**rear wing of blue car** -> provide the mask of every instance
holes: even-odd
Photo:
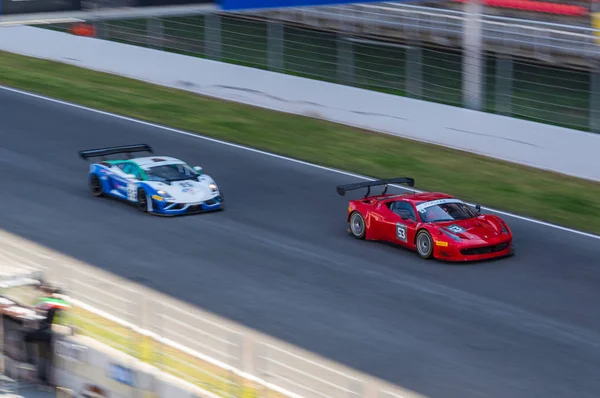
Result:
[[[337,186],[336,190],[340,196],[344,196],[347,191],[355,190],[363,188],[367,188],[367,192],[364,197],[368,197],[370,194],[371,187],[376,186],[385,186],[382,196],[386,194],[389,184],[405,184],[411,187],[414,187],[414,179],[407,177],[400,177],[402,178],[385,179],[342,185]]]
[[[109,155],[122,154],[127,154],[128,158],[132,158],[130,154],[140,152],[148,152],[153,153],[153,149],[149,145],[143,144],[134,144],[136,145],[131,145],[110,147],[94,149],[85,150],[79,151],[79,156],[86,160],[90,158],[101,157],[103,158]]]

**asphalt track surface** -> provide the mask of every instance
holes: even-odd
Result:
[[[346,234],[346,197],[337,196],[335,185],[357,180],[348,176],[79,109],[0,90],[0,180],[3,186],[0,214],[2,228],[174,296],[360,370],[432,397],[596,397],[600,395],[600,240],[508,217],[519,249],[515,257],[473,265],[454,265],[422,261],[413,253],[384,244],[354,240]],[[229,207],[225,212],[176,218],[162,218],[145,215],[124,203],[89,196],[86,184],[88,165],[76,155],[79,149],[143,142],[152,145],[158,153],[176,156],[203,167],[223,188]]]

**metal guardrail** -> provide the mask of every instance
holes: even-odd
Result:
[[[166,372],[185,379],[211,392],[224,397],[238,397],[234,383],[241,378],[260,387],[258,391],[270,390],[269,397],[286,396],[297,398],[303,397],[346,398],[354,397],[385,398],[417,398],[422,396],[306,352],[298,348],[214,315],[193,306],[68,257],[4,231],[0,230],[0,266],[4,264],[18,268],[23,264],[27,269],[41,271],[48,280],[61,286],[70,297],[85,304],[86,309],[93,309],[96,319],[86,319],[88,327],[85,334],[134,356],[138,354],[141,344],[140,335],[161,341],[166,348],[159,352],[151,352],[153,365]],[[197,379],[182,373],[182,367],[195,372]],[[174,351],[185,352],[189,359],[185,360]],[[114,338],[110,341],[106,339],[107,332]]]
[[[259,15],[308,26],[333,29],[338,31],[376,36],[380,38],[401,39],[416,38],[438,44],[444,44],[444,39],[453,39],[459,46],[462,41],[464,23],[470,16],[465,12],[428,7],[389,3],[379,4],[358,4],[304,8],[290,8],[257,12],[249,12],[244,15]],[[587,58],[592,57],[597,59],[600,55],[600,46],[596,43],[598,30],[574,25],[569,25],[488,15],[482,15],[483,30],[482,35],[486,45],[496,51],[519,53],[543,60],[554,54],[559,54]]]
[[[177,17],[195,15],[203,15],[218,12],[218,7],[213,4],[199,4],[197,5],[181,5],[149,7],[99,8],[95,8],[82,11],[43,13],[22,14],[12,15],[0,15],[0,26],[23,25],[42,25],[53,24],[74,23],[82,21],[105,21],[142,18],[173,17]]]

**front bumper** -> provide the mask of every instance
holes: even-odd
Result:
[[[434,257],[442,261],[455,262],[466,262],[487,260],[497,258],[505,257],[513,254],[512,238],[505,238],[486,243],[470,244],[449,244],[446,247],[434,245]]]
[[[157,200],[156,198],[152,198],[152,212],[156,214],[165,215],[176,215],[197,214],[220,210],[224,209],[225,202],[222,195],[218,195],[213,198],[198,202],[190,203],[167,202],[163,200]]]

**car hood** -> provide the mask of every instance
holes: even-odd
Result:
[[[497,237],[503,233],[502,228],[502,224],[494,218],[490,218],[483,216],[466,220],[438,223],[436,223],[436,227],[441,230],[448,232],[464,240],[477,240],[486,241]]]
[[[213,191],[209,185],[215,181],[208,177],[201,177],[200,181],[194,180],[174,181],[169,184],[158,182],[153,182],[152,187],[159,191],[164,191],[174,198],[176,201],[187,202],[193,202],[202,201],[213,197],[217,195],[219,191]]]

